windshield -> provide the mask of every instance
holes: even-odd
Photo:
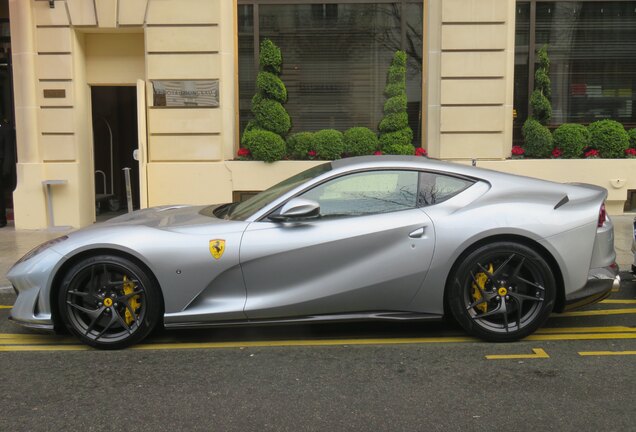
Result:
[[[311,179],[331,170],[331,163],[328,162],[309,169],[289,178],[250,198],[245,201],[217,208],[220,212],[215,211],[215,216],[231,220],[244,220],[291,190]]]

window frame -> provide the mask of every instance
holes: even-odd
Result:
[[[377,213],[372,213],[364,215],[338,217],[341,219],[352,217],[359,217],[394,213],[402,211],[407,211],[426,208],[441,204],[451,199],[464,192],[481,180],[479,179],[454,173],[425,169],[402,167],[373,167],[371,168],[362,168],[345,172],[339,173],[330,177],[324,178],[317,182],[301,189],[295,192],[278,204],[274,205],[273,210],[265,211],[263,215],[255,219],[254,222],[273,222],[268,218],[273,215],[277,215],[285,204],[291,200],[299,197],[305,193],[328,182],[350,175],[367,172],[390,171],[414,171],[418,173],[416,204],[414,208],[399,210],[395,212]],[[454,194],[453,196],[441,202],[430,205],[421,205],[420,194],[422,183],[422,178],[424,173],[460,179],[470,183],[471,184]]]

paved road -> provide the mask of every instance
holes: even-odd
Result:
[[[522,342],[503,344],[483,343],[466,337],[460,330],[446,323],[323,325],[167,332],[159,333],[138,348],[115,352],[102,352],[83,348],[68,337],[31,334],[7,322],[8,309],[0,309],[0,431],[91,430],[216,431],[405,431],[500,430],[619,431],[636,429],[636,281],[625,281],[609,300],[574,314],[552,317],[544,329]],[[13,295],[0,293],[1,305],[12,305]]]

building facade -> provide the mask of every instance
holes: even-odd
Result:
[[[565,19],[564,4],[576,8],[583,4],[620,4],[636,11],[636,2],[556,2],[497,0],[350,0],[346,1],[210,0],[9,0],[12,46],[18,183],[13,195],[16,229],[42,229],[52,224],[79,227],[95,222],[96,204],[122,206],[126,196],[125,169],[129,169],[134,208],[179,203],[199,204],[231,201],[237,192],[262,190],[289,175],[314,165],[317,161],[282,161],[271,164],[235,160],[242,130],[250,118],[249,101],[254,91],[259,41],[268,37],[282,47],[285,66],[281,77],[289,87],[288,108],[296,131],[359,126],[375,127],[381,114],[384,80],[392,51],[403,48],[409,56],[407,86],[409,123],[415,134],[415,145],[425,147],[431,157],[468,162],[475,160],[479,166],[562,181],[586,181],[609,189],[609,208],[621,213],[630,191],[636,190],[636,160],[509,160],[520,117],[527,115],[527,94],[531,87],[535,45],[545,39],[574,40],[575,34],[549,33],[549,6],[558,7],[559,19]],[[617,113],[631,116],[632,85],[625,80],[605,101]],[[593,106],[567,110],[580,102],[563,93],[556,98],[563,119],[574,111],[593,117]],[[558,50],[557,64],[570,65]],[[609,97],[620,97],[625,100],[615,107]],[[590,70],[588,74],[611,73],[610,69]],[[560,88],[572,88],[573,83],[562,82]],[[556,81],[566,79],[561,68]]]

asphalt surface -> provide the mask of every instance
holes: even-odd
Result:
[[[8,308],[0,309],[0,431],[101,430],[206,431],[483,431],[498,430],[621,431],[636,430],[636,282],[626,272],[620,289],[606,301],[573,314],[553,316],[537,334],[517,343],[495,344],[473,340],[449,323],[378,324],[369,323],[159,332],[138,348],[105,353],[85,348],[67,336],[37,335],[7,322]],[[0,295],[0,305],[11,306],[15,296],[6,292]],[[494,355],[523,356],[527,358],[490,358]]]

